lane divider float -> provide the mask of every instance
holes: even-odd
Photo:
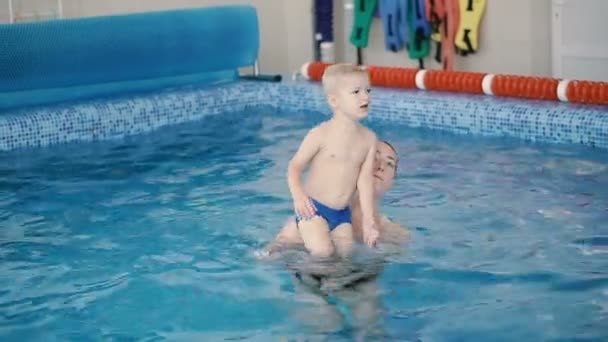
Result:
[[[576,80],[562,80],[554,78],[512,75],[506,74],[494,74],[475,72],[436,70],[428,70],[413,68],[378,66],[366,66],[370,74],[371,85],[392,88],[413,89],[480,94],[493,96],[523,98],[527,99],[557,101],[576,103],[602,105],[608,105],[608,82]],[[325,68],[332,64],[320,62],[312,62],[303,64],[299,72],[305,79],[320,82]]]

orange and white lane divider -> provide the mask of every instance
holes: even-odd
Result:
[[[608,105],[608,82],[568,80],[563,80],[551,78],[471,72],[436,70],[429,70],[410,68],[375,66],[366,66],[369,72],[372,85],[394,88],[414,89],[482,94],[494,96],[509,97],[602,105]],[[320,62],[305,63],[301,68],[300,73],[304,78],[314,81],[321,81],[324,70],[331,64]]]

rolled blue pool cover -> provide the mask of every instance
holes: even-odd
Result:
[[[58,20],[43,22],[8,24],[0,25],[0,108],[16,107],[88,97],[195,83],[215,82],[237,77],[237,68],[253,65],[257,59],[259,46],[259,29],[255,7],[238,5],[202,8]]]

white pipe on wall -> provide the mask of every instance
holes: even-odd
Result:
[[[58,18],[61,19],[63,18],[63,11],[62,0],[57,0],[57,6]]]
[[[8,0],[9,18],[9,23],[13,23],[14,21],[14,15],[13,11],[12,0]]]
[[[343,0],[343,45],[342,43],[343,50],[343,54],[344,62],[357,63],[357,50],[350,42],[350,35],[352,30],[354,19],[354,4],[353,0]]]

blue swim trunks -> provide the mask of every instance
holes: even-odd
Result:
[[[311,200],[317,210],[316,211],[316,215],[321,217],[327,221],[330,231],[334,230],[338,225],[345,223],[351,223],[351,212],[350,207],[345,207],[347,208],[337,210],[326,206],[319,202],[311,198]],[[299,223],[303,218],[296,215],[296,223]]]

